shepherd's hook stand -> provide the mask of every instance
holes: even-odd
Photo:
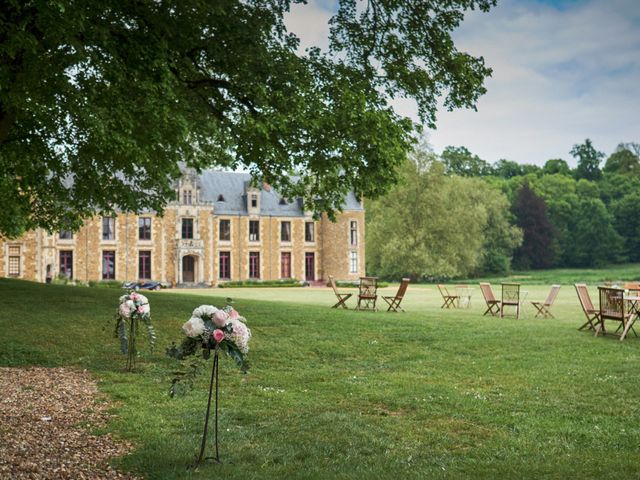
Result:
[[[203,433],[200,451],[195,463],[190,467],[195,469],[204,461],[211,460],[218,464],[222,463],[219,457],[218,440],[218,362],[219,358],[218,351],[218,345],[216,344],[214,351],[214,355],[212,371],[209,389],[209,394]],[[204,454],[206,445],[211,403],[214,383],[215,380],[215,428],[214,432],[215,452],[215,457],[204,457]]]

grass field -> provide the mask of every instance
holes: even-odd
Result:
[[[126,373],[109,323],[120,291],[46,285],[0,279],[0,366],[47,365],[73,365],[91,370],[99,380],[101,389],[119,404],[108,430],[135,443],[135,453],[119,462],[120,467],[153,478],[302,478],[352,479],[388,478],[638,478],[640,384],[637,371],[640,360],[640,338],[631,337],[624,342],[576,331],[584,319],[572,286],[564,285],[553,310],[557,319],[534,319],[530,304],[521,319],[484,317],[478,288],[470,309],[444,311],[435,286],[411,286],[403,305],[408,313],[396,314],[331,310],[334,297],[330,289],[231,289],[149,293],[159,346],[155,354],[143,353],[138,373]],[[184,469],[197,452],[206,399],[206,374],[201,377],[195,390],[181,398],[170,399],[167,394],[173,362],[163,356],[164,346],[181,338],[180,327],[195,306],[204,303],[222,304],[226,295],[236,298],[236,308],[247,318],[253,333],[250,356],[252,371],[243,376],[228,358],[221,361],[221,456],[225,465],[206,465],[197,473]],[[527,285],[529,300],[542,300],[548,292],[548,285]]]

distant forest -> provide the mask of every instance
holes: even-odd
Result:
[[[367,271],[390,279],[408,275],[415,279],[444,278],[505,273],[512,269],[540,269],[560,267],[596,267],[608,264],[640,261],[640,143],[621,143],[607,159],[587,138],[583,144],[574,145],[570,152],[578,164],[573,170],[564,159],[550,159],[542,167],[505,160],[490,164],[463,147],[448,147],[437,156],[424,141],[403,167],[401,182],[386,197],[367,203]]]

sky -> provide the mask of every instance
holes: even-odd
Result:
[[[469,12],[453,36],[458,49],[483,58],[494,74],[484,82],[488,91],[477,103],[477,110],[438,111],[437,129],[428,131],[430,143],[438,154],[446,145],[463,146],[490,163],[502,159],[542,165],[549,159],[562,158],[575,166],[575,161],[569,153],[572,146],[590,138],[596,148],[609,156],[620,142],[640,142],[640,0],[498,0],[498,5],[488,13]],[[309,0],[309,5],[294,5],[286,20],[289,29],[301,38],[303,47],[327,44],[328,21],[337,6],[334,0]],[[417,120],[414,103],[405,100],[392,102],[397,113]]]

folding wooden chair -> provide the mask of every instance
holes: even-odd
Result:
[[[599,310],[595,308],[591,300],[586,284],[574,284],[582,308],[587,320],[578,330],[581,330],[587,327],[591,330],[595,331],[600,321],[600,314]]]
[[[500,316],[503,317],[505,316],[504,311],[505,307],[515,307],[516,314],[515,315],[516,319],[519,319],[520,307],[520,284],[514,283],[502,283],[502,296],[500,310]]]
[[[356,310],[371,310],[376,311],[377,291],[377,277],[361,277],[360,281],[358,299]]]
[[[537,310],[535,317],[542,316],[545,318],[552,317],[550,318],[555,318],[550,311],[550,309],[554,302],[561,287],[560,285],[552,285],[551,289],[545,301],[543,302],[536,302],[538,301],[531,302],[532,304]]]
[[[629,291],[631,295],[638,296],[640,295],[640,283],[636,282],[628,282],[624,284],[624,289]]]
[[[595,331],[597,337],[601,331],[606,336],[605,320],[613,320],[621,323],[618,327],[616,333],[622,328],[623,330],[620,336],[621,342],[625,338],[628,332],[632,328],[637,316],[635,313],[628,311],[627,302],[624,297],[624,289],[608,287],[598,287],[599,293],[599,313],[600,321]],[[634,329],[634,334],[637,335]]]
[[[404,311],[400,306],[402,300],[407,289],[410,279],[404,277],[395,296],[382,296],[383,300],[389,305],[387,312],[391,311],[396,312],[399,310]]]
[[[490,283],[479,283],[480,287],[487,306],[487,308],[483,315],[489,314],[493,316],[499,315],[500,311],[500,307],[501,301],[496,299],[492,290]]]
[[[329,276],[329,281],[332,288],[338,300],[336,304],[331,307],[336,308],[340,307],[348,309],[345,302],[354,294],[350,293],[342,293],[338,292],[335,281],[333,276]]]
[[[450,295],[445,285],[438,284],[437,286],[439,290],[444,302],[441,308],[457,308],[459,304],[459,295]]]

